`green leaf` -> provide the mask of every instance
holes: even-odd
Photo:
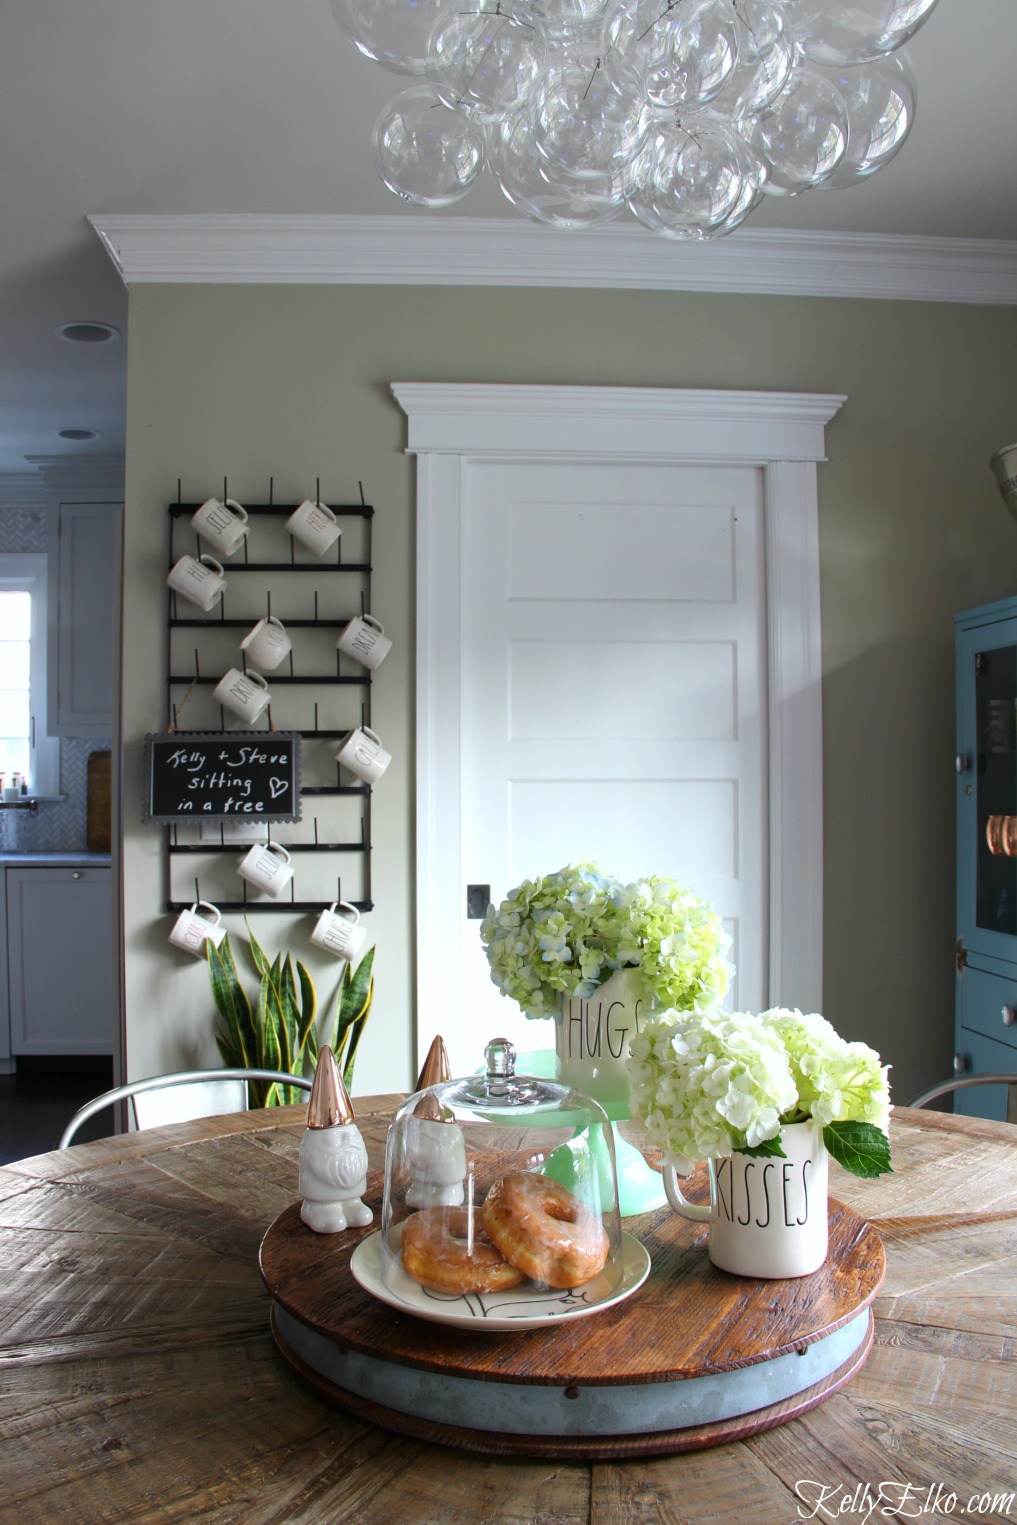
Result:
[[[245,918],[248,933],[250,948],[254,963],[259,976],[263,977],[270,967],[268,959],[261,946],[257,940]]]
[[[248,1068],[255,1062],[252,1056],[256,1053],[250,1003],[241,985],[227,934],[218,950],[210,940],[205,941],[214,1001],[227,1029],[223,1037],[230,1047],[228,1063]],[[220,1050],[226,1057],[226,1051],[220,1045]]]
[[[752,1158],[771,1157],[786,1158],[778,1135],[771,1139],[767,1140],[756,1146],[741,1146],[735,1152]]]
[[[315,986],[306,968],[298,959],[296,967],[300,990],[300,1013],[297,1031],[293,1073],[301,1073],[305,1054],[309,1048],[309,1041],[313,1033],[316,1048],[316,1038],[315,1023],[317,1011]]]
[[[886,1134],[874,1125],[860,1122],[843,1121],[829,1124],[823,1130],[823,1138],[829,1154],[849,1172],[863,1178],[873,1178],[885,1173],[892,1173],[889,1141]]]

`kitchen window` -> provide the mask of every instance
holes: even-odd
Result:
[[[60,739],[48,736],[46,683],[47,669],[47,558],[43,554],[0,555],[0,770],[9,786],[15,771],[25,777],[32,796],[57,796],[60,789]]]

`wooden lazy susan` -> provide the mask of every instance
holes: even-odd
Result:
[[[663,1209],[625,1222],[627,1233],[650,1253],[651,1273],[632,1295],[585,1317],[552,1317],[538,1327],[484,1329],[483,1306],[453,1326],[400,1310],[364,1289],[349,1267],[356,1249],[369,1256],[380,1219],[380,1176],[372,1172],[366,1199],[375,1210],[374,1228],[318,1236],[302,1224],[296,1202],[267,1231],[261,1247],[261,1273],[273,1299],[272,1330],[280,1351],[302,1377],[341,1408],[361,1418],[417,1438],[484,1453],[582,1460],[671,1453],[701,1448],[765,1430],[809,1409],[846,1383],[862,1367],[872,1345],[871,1302],[885,1274],[880,1236],[849,1206],[830,1200],[830,1253],[823,1269],[796,1280],[749,1280],[715,1270],[707,1257],[705,1229]]]

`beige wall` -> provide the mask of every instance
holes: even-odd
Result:
[[[130,1075],[215,1059],[206,972],[172,956],[166,948],[161,829],[140,826],[142,737],[164,725],[165,510],[181,477],[184,501],[201,499],[228,473],[231,494],[260,502],[273,475],[277,501],[296,501],[320,478],[325,501],[356,501],[359,481],[375,508],[373,603],[396,645],[374,685],[374,721],[396,759],[375,794],[372,932],[378,941],[377,1002],[357,1067],[358,1091],[407,1086],[412,1080],[413,469],[404,451],[404,418],[387,391],[391,381],[503,382],[735,388],[847,393],[848,401],[827,430],[829,461],[819,472],[824,682],[826,913],[824,1011],[845,1035],[871,1041],[893,1065],[898,1100],[948,1071],[952,1051],[954,826],[952,614],[977,603],[1017,593],[1017,528],[1005,513],[986,465],[990,453],[1017,434],[1017,310],[927,304],[670,294],[329,287],[135,287],[130,297],[124,702],[127,1038]],[[327,997],[334,985],[334,966],[316,963],[302,927],[292,937]],[[286,917],[255,923],[270,948],[290,941]]]

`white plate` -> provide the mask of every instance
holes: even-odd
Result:
[[[624,1232],[621,1237],[622,1273],[620,1282],[613,1286],[604,1271],[582,1287],[565,1291],[538,1287],[531,1283],[500,1292],[454,1295],[428,1291],[408,1276],[398,1260],[387,1284],[382,1278],[380,1230],[362,1240],[354,1252],[349,1266],[360,1286],[387,1305],[430,1321],[471,1330],[498,1332],[536,1328],[587,1316],[616,1305],[636,1291],[648,1276],[651,1262],[648,1252],[638,1240]]]

